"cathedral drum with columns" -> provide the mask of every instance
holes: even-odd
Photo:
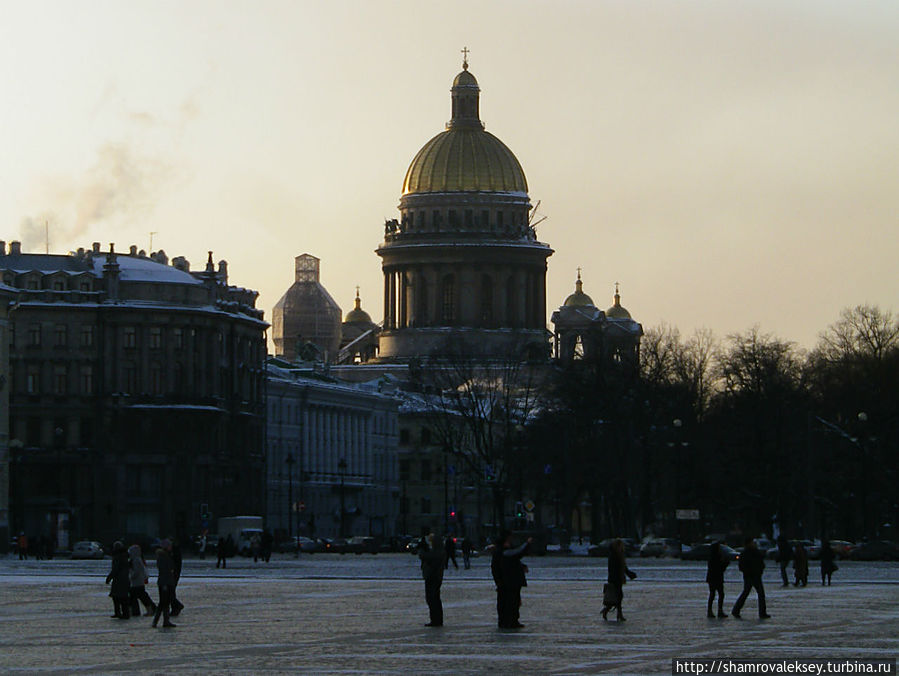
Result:
[[[440,356],[448,352],[479,358],[519,356],[549,357],[549,334],[546,328],[545,276],[551,247],[538,241],[529,221],[530,205],[526,177],[515,155],[498,139],[486,131],[479,117],[479,86],[465,61],[452,86],[452,118],[444,130],[425,144],[413,159],[405,177],[399,208],[400,218],[386,222],[384,241],[377,250],[384,273],[384,322],[380,337],[380,361]]]

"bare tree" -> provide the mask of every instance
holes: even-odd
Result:
[[[513,484],[513,479],[518,478],[520,486],[523,469],[520,456],[524,428],[538,404],[539,369],[512,352],[503,359],[486,360],[475,358],[460,352],[444,352],[439,361],[431,361],[418,375],[422,397],[446,452],[457,458],[470,476],[477,477],[479,491],[484,486],[491,494],[495,525],[504,512],[505,493]],[[484,519],[479,518],[479,531]]]

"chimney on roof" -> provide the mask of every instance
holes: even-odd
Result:
[[[164,251],[165,250],[160,249],[160,250],[156,252],[152,256],[156,262],[164,265],[168,265],[168,258]]]
[[[137,256],[138,251],[136,245],[131,245],[129,249],[129,255],[133,256]]]
[[[227,284],[228,280],[228,264],[226,260],[220,260],[218,266],[218,274],[220,279],[223,283]]]
[[[10,244],[10,255],[21,255],[21,242],[17,241],[12,241]]]
[[[2,240],[0,240],[0,255],[6,255],[6,242]]]
[[[184,256],[178,256],[172,259],[172,265],[177,269],[184,272],[190,272],[190,263]]]
[[[92,245],[92,251],[95,255],[100,253],[100,246],[101,246],[99,242],[93,242]]]

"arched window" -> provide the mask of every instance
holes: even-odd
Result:
[[[493,283],[491,277],[486,274],[482,276],[480,294],[480,313],[481,325],[485,327],[492,327],[494,319],[493,310],[494,300],[493,295]]]
[[[455,323],[456,317],[455,291],[454,276],[450,274],[444,277],[442,285],[442,290],[441,319],[443,325],[451,325]]]

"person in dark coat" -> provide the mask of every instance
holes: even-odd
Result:
[[[455,549],[455,541],[452,535],[447,535],[444,545],[446,555],[445,568],[448,569],[449,563],[451,560],[456,570],[459,568],[456,558]]]
[[[113,599],[114,613],[113,618],[124,619],[130,619],[129,599],[130,583],[130,567],[127,553],[122,542],[118,541],[113,544],[111,569],[106,579],[106,584],[111,584],[109,596]]]
[[[521,588],[527,586],[526,575],[528,568],[520,561],[525,554],[534,539],[530,538],[517,548],[512,548],[512,533],[508,531],[503,531],[497,546],[494,550],[491,565],[491,571],[496,584],[498,628],[521,628],[525,625],[520,624]]]
[[[170,620],[170,606],[175,583],[174,563],[172,557],[172,546],[170,541],[167,539],[162,541],[160,548],[156,551],[157,569],[157,583],[159,591],[159,599],[153,621],[151,626],[156,627],[161,613],[163,616],[163,627],[176,627]]]
[[[758,594],[759,614],[759,619],[767,619],[771,616],[767,614],[765,594],[762,580],[762,576],[765,566],[763,556],[752,538],[747,538],[744,549],[739,560],[739,568],[743,574],[744,587],[732,610],[732,615],[736,618],[740,618],[740,612],[750,592],[754,588]]]
[[[463,561],[464,569],[468,570],[471,566],[470,561],[473,548],[471,541],[466,537],[462,540],[461,548],[463,556]]]
[[[227,557],[233,556],[234,542],[232,535],[230,533],[225,541],[220,540],[217,549],[217,560],[216,567],[227,568]]]
[[[148,571],[139,545],[133,544],[128,548],[129,566],[129,576],[130,586],[129,593],[130,609],[133,616],[138,617],[141,613],[139,604],[143,603],[147,616],[155,614],[156,606],[145,589],[148,579]]]
[[[831,586],[831,576],[838,568],[835,562],[835,554],[830,544],[829,540],[824,539],[821,544],[821,557],[820,559],[822,586],[826,583],[827,586]]]
[[[807,586],[809,570],[808,565],[808,556],[803,544],[800,542],[795,545],[793,564],[795,577],[794,586]]]
[[[429,609],[430,621],[424,626],[433,627],[443,627],[443,611],[440,593],[446,561],[442,540],[432,532],[425,538],[419,550],[419,557],[421,561],[421,570],[425,585],[425,597]]]
[[[183,560],[181,550],[178,541],[172,537],[171,542],[171,555],[173,564],[174,582],[171,590],[170,613],[173,616],[178,616],[185,606],[177,599],[177,586],[181,576]]]
[[[261,538],[261,557],[265,563],[270,562],[273,546],[273,536],[267,529],[263,531]]]
[[[636,574],[627,567],[626,562],[624,544],[621,539],[616,539],[612,544],[608,560],[608,584],[610,588],[610,597],[606,599],[604,593],[604,606],[601,612],[603,619],[607,620],[608,612],[613,608],[617,608],[617,621],[622,622],[626,620],[622,612],[623,586],[629,579],[636,579]]]
[[[709,556],[706,580],[709,588],[709,594],[707,606],[707,618],[715,618],[712,608],[716,593],[718,602],[717,617],[722,619],[728,617],[728,614],[724,612],[723,607],[725,594],[724,593],[724,577],[725,571],[730,562],[721,552],[720,543],[716,541],[711,544],[709,552]]]
[[[789,542],[782,533],[777,539],[777,560],[780,570],[783,587],[789,586],[788,576],[786,571],[789,563],[793,557],[793,550]]]

